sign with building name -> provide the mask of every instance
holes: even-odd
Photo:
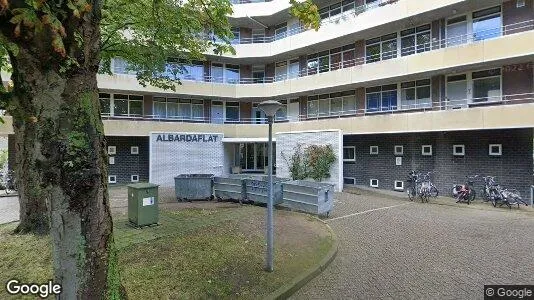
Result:
[[[220,142],[218,141],[218,137],[217,135],[207,134],[158,134],[157,139],[156,137],[156,142],[202,142],[206,143],[211,142]]]

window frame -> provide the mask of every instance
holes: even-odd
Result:
[[[379,180],[374,178],[373,178],[369,180],[369,186],[375,188],[379,188]],[[373,181],[376,181],[376,184],[373,184]]]
[[[108,183],[111,184],[116,184],[117,182],[117,175],[108,175]],[[112,179],[113,177],[113,181]]]
[[[465,145],[463,144],[454,144],[453,147],[453,156],[465,156]],[[461,150],[459,153],[457,150],[457,148],[460,148]]]
[[[378,155],[379,153],[379,146],[375,145],[371,146],[370,146],[369,150],[369,154],[372,155]],[[373,149],[376,149],[376,151],[373,151]]]
[[[108,146],[107,149],[108,155],[116,155],[117,151],[117,147],[115,146]]]
[[[404,181],[396,180],[394,182],[394,190],[401,191],[405,190],[404,189]],[[397,183],[401,183],[401,186],[399,187],[398,188]]]
[[[343,146],[343,162],[356,162],[356,147],[354,146]],[[352,159],[348,158],[345,158],[345,157],[344,153],[345,149],[351,149],[352,154],[353,158]]]
[[[433,149],[432,145],[428,144],[426,144],[421,146],[421,155],[424,156],[432,156],[433,154]],[[426,148],[429,147],[430,151],[425,151],[425,147]]]
[[[356,185],[356,179],[353,177],[343,177],[343,184],[346,185]],[[350,183],[346,183],[345,181],[346,179],[351,180],[352,180],[353,183],[352,184]]]
[[[108,164],[111,165],[115,165],[115,156],[108,156]]]
[[[130,154],[134,155],[138,155],[139,153],[139,146],[131,146],[130,149]]]
[[[489,156],[502,156],[502,144],[489,144],[488,151]],[[498,147],[499,151],[497,152],[493,152],[492,149],[494,147]]]
[[[402,156],[404,155],[403,150],[404,150],[403,145],[394,145],[394,155],[397,156]],[[397,147],[400,147],[400,151],[397,151]]]
[[[130,181],[135,183],[138,182],[139,182],[139,175],[137,174],[132,174],[130,177],[131,180]],[[134,179],[134,176],[138,177],[136,178],[138,179]]]

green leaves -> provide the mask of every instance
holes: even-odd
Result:
[[[300,1],[294,0],[290,0],[291,7],[290,8],[290,13],[294,16],[298,18],[303,25],[307,28],[312,28],[317,31],[320,26],[320,16],[318,12],[318,7],[314,4],[312,0],[306,0]]]

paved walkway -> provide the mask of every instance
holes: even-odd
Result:
[[[18,197],[14,196],[10,197],[0,197],[0,224],[8,223],[10,222],[17,221],[19,218],[19,208]]]
[[[431,203],[410,202],[394,194],[380,195],[362,190],[359,195],[345,193],[338,195],[333,213],[328,223],[338,235],[340,242],[339,253],[333,263],[320,275],[310,282],[294,295],[294,299],[483,299],[483,284],[534,284],[534,261],[533,257],[534,233],[534,210],[497,209],[486,203],[468,207],[452,204],[452,199],[431,199]]]

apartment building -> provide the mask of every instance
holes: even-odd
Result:
[[[288,14],[289,0],[239,0],[234,2],[234,12],[230,19],[233,26],[235,55],[207,53],[206,60],[184,65],[186,72],[172,75],[180,77],[182,84],[173,92],[139,85],[124,60],[117,58],[112,61],[113,75],[100,75],[98,79],[102,112],[108,145],[110,184],[149,181],[165,185],[172,184],[172,177],[182,173],[228,174],[234,172],[263,172],[267,163],[266,152],[267,130],[264,113],[256,107],[260,101],[271,99],[278,100],[284,106],[277,114],[274,129],[276,145],[276,170],[280,176],[288,175],[285,156],[298,143],[327,143],[333,145],[340,157],[330,180],[341,190],[344,185],[365,185],[382,189],[403,191],[409,170],[433,171],[433,178],[441,193],[448,193],[453,184],[464,182],[467,174],[493,175],[505,186],[518,189],[525,198],[530,198],[530,187],[533,183],[534,73],[534,0],[432,0],[370,0],[318,1],[322,23],[318,31],[308,30]],[[2,126],[4,135],[13,133],[9,126]]]

